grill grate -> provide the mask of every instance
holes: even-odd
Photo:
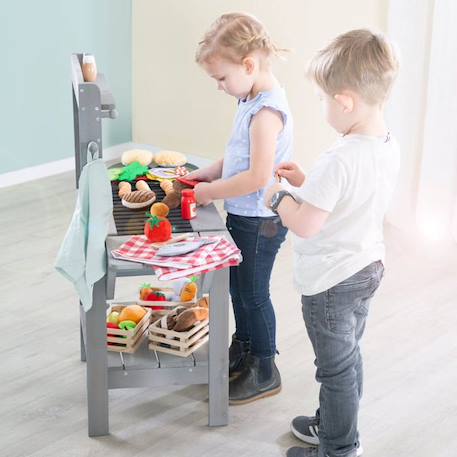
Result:
[[[145,213],[149,210],[149,206],[140,210],[133,210],[123,206],[118,195],[118,181],[111,181],[113,201],[113,215],[118,235],[132,235],[143,234],[146,217]],[[173,233],[184,233],[193,231],[190,222],[182,219],[181,214],[181,208],[177,208],[170,211],[168,218],[172,226]],[[164,192],[157,181],[147,181],[148,185],[156,194],[156,201],[161,201],[165,196]],[[133,182],[131,187],[134,188]]]

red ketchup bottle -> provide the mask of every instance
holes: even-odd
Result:
[[[182,219],[186,220],[190,220],[196,216],[196,203],[195,194],[192,189],[182,189],[181,206],[181,211]]]

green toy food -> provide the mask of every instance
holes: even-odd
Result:
[[[134,321],[126,320],[124,321],[123,321],[118,324],[120,329],[127,330],[131,330],[135,328],[137,324]]]
[[[149,168],[140,164],[139,162],[134,162],[129,165],[125,167],[119,175],[118,179],[121,181],[132,181],[141,176],[145,175],[149,170]]]

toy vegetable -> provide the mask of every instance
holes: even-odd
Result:
[[[145,224],[144,229],[144,233],[147,239],[152,242],[163,242],[171,239],[172,227],[168,219],[146,213],[148,218]]]
[[[185,284],[181,291],[180,295],[181,301],[186,302],[194,300],[196,296],[197,292],[197,285],[194,281],[189,283]]]

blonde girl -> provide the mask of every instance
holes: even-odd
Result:
[[[231,135],[222,158],[209,167],[193,172],[189,177],[202,181],[195,189],[197,201],[204,205],[218,199],[224,199],[227,216],[227,229],[242,252],[243,260],[239,266],[230,268],[230,291],[236,324],[236,328],[229,351],[229,398],[231,404],[241,404],[278,393],[281,388],[281,378],[275,362],[276,346],[276,326],[274,309],[270,299],[269,284],[274,260],[287,231],[276,214],[263,204],[265,189],[274,182],[274,169],[276,165],[290,159],[292,152],[293,123],[285,93],[272,72],[271,61],[281,50],[273,42],[261,22],[253,16],[243,13],[222,14],[214,23],[198,45],[196,61],[216,83],[218,88],[236,99],[237,109]]]

